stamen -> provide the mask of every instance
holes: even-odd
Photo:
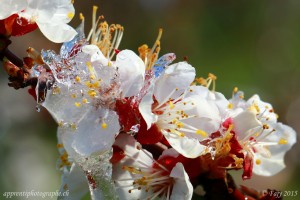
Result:
[[[286,139],[282,138],[278,141],[278,144],[283,145],[287,144],[288,142]]]
[[[84,21],[85,18],[83,14],[81,12],[79,16],[79,17],[81,21]]]
[[[84,99],[83,97],[82,102],[84,104],[88,103],[88,101],[85,97]]]
[[[196,129],[196,134],[198,134],[202,136],[203,137],[207,137],[207,133],[205,131],[198,129],[197,131]]]
[[[216,82],[217,78],[214,74],[210,73],[208,74],[208,78],[204,79],[203,77],[197,78],[195,78],[194,82],[192,83],[197,84],[197,83],[208,88],[210,88],[211,83],[213,85],[212,87],[212,91],[215,91],[216,86]]]
[[[75,81],[79,83],[81,80],[82,79],[78,76],[76,76],[75,79]]]
[[[138,50],[141,58],[144,62],[146,67],[146,70],[150,70],[156,61],[157,61],[158,55],[160,51],[160,41],[163,31],[164,30],[160,28],[159,31],[157,38],[152,48],[151,49],[145,44],[139,47]]]
[[[234,87],[233,92],[233,93],[237,93],[238,91],[238,87]]]
[[[96,73],[94,68],[92,66],[91,62],[86,62],[86,65],[91,75],[90,78],[92,79],[96,79],[97,77],[97,73]]]
[[[261,160],[260,159],[256,159],[255,163],[258,165],[262,164],[261,163]]]
[[[73,12],[69,12],[67,15],[68,18],[71,19],[74,17],[75,13]]]
[[[104,121],[101,126],[104,130],[105,129],[107,128],[107,125]]]
[[[76,102],[74,103],[76,107],[81,107],[81,103],[80,102]]]
[[[157,111],[158,109],[158,108],[162,107],[165,103],[169,101],[171,96],[177,91],[176,88],[175,89],[171,91],[169,95],[164,99],[161,101],[161,103],[154,108],[153,111]]]
[[[113,24],[109,25],[106,21],[99,23],[99,21],[104,19],[105,18],[102,16],[98,17],[97,21],[96,18],[97,8],[99,7],[94,6],[93,9],[93,19],[92,23],[93,23],[92,27],[87,38],[88,42],[90,39],[90,43],[95,45],[98,46],[101,51],[105,57],[109,60],[110,60],[114,57],[115,53],[114,49],[118,49],[119,46],[122,38],[124,29],[121,25],[117,24]],[[107,65],[111,65],[110,61]]]
[[[140,149],[151,159],[160,167],[167,172],[169,172],[169,170],[155,160],[150,156],[148,152],[143,149]]]

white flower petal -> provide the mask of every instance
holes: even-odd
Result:
[[[255,154],[254,158],[253,173],[263,176],[272,176],[276,174],[285,168],[284,159],[284,153],[286,152],[284,152],[274,157],[272,156],[269,158],[264,157],[258,154]]]
[[[231,119],[233,119],[233,128],[237,135],[238,139],[243,139],[246,135],[248,131],[254,128],[261,126],[262,124],[258,121],[254,112],[246,110]]]
[[[91,57],[90,61],[93,62],[97,62],[104,66],[108,66],[108,59],[106,58],[105,57],[100,50],[96,45],[86,45],[82,47],[82,52],[83,52],[91,56]]]
[[[11,15],[19,12],[26,8],[27,3],[26,0],[1,0],[0,13],[0,20],[4,19],[10,16]]]
[[[42,23],[38,21],[36,22],[41,31],[45,36],[46,37],[53,42],[58,43],[60,43],[72,40],[77,34],[77,32],[70,26],[64,23],[59,23],[55,24],[50,22],[46,23]]]
[[[85,107],[78,108],[74,105],[77,100],[76,99],[71,97],[71,93],[66,85],[60,83],[56,83],[57,85],[57,89],[52,89],[47,91],[46,99],[45,100],[42,104],[43,108],[44,106],[52,116],[57,123],[64,122],[62,123],[66,122],[71,123],[79,121],[87,112],[89,112],[90,107],[87,108]],[[56,93],[55,90],[59,90]]]
[[[280,145],[278,145],[270,146],[270,150],[272,153],[273,154],[279,152],[286,152],[292,148],[292,147],[296,142],[297,136],[297,132],[296,134],[295,130],[288,126],[281,123],[275,123],[277,124],[272,127],[275,129],[275,132],[274,132],[266,138],[266,141],[273,142],[275,142]]]
[[[27,19],[36,21],[38,19],[43,22],[50,22],[49,19],[51,19],[53,15],[54,15],[56,10],[57,4],[56,0],[52,1],[46,0],[42,1],[38,0],[27,0],[27,6],[23,13],[19,13],[23,16],[22,17],[28,18]]]
[[[82,157],[87,157],[93,154],[104,152],[110,149],[113,144],[115,140],[115,137],[118,133],[120,128],[117,116],[115,112],[104,109],[98,110],[93,110],[86,114],[84,118],[76,124],[76,130],[69,128],[59,127],[63,133],[62,134],[62,138],[64,146],[67,151],[71,157],[76,158],[78,155]],[[103,128],[101,124],[103,123],[101,120],[104,116],[108,116],[103,120],[107,124],[107,128]]]
[[[276,131],[272,133],[262,141],[260,142],[277,144],[268,146],[267,147],[270,153],[270,157],[265,157],[263,153],[264,152],[258,151],[255,153],[254,162],[253,172],[258,175],[266,176],[270,176],[274,175],[279,172],[285,168],[284,159],[284,157],[287,151],[291,149],[291,148],[296,142],[296,133],[291,127],[284,125],[280,123],[277,123],[274,127]],[[255,164],[257,160],[258,164]]]
[[[27,7],[24,12],[21,13],[23,16],[29,19],[31,18],[36,19],[43,23],[50,23],[48,22],[57,23],[67,23],[73,18],[75,11],[74,7],[70,0],[42,0],[44,1],[36,0],[27,0],[28,4]]]
[[[260,121],[270,123],[270,122],[275,123],[277,122],[277,115],[274,113],[272,105],[266,102],[261,101],[260,97],[257,95],[253,95],[247,102],[247,104],[248,106],[255,105],[258,113],[258,117]]]
[[[191,93],[190,91],[186,96],[186,97],[191,96],[197,96],[206,100],[211,104],[215,104],[216,108],[217,106],[218,111],[217,115],[218,115],[222,118],[226,118],[228,114],[228,109],[229,102],[225,97],[224,95],[218,92],[214,92],[209,90],[207,87],[199,86],[191,86],[190,89]],[[214,113],[216,113],[215,111]]]
[[[222,119],[218,108],[214,101],[209,101],[200,96],[196,95],[193,95],[193,96],[186,98],[183,99],[183,102],[190,102],[186,104],[191,104],[192,102],[194,106],[190,107],[184,106],[183,109],[185,113],[189,116],[196,116],[191,118],[182,120],[184,123],[197,129],[203,130],[204,131],[209,134],[214,132],[218,130],[220,128]],[[200,136],[199,134],[197,137]]]
[[[45,20],[51,21],[54,23],[66,23],[70,22],[75,14],[75,10],[73,5],[71,2],[71,0],[51,0],[53,6],[54,1],[55,2],[57,3],[55,8],[55,12],[52,17]],[[40,15],[41,15],[40,13],[39,17],[40,19]],[[46,11],[47,13],[47,8]]]
[[[151,126],[153,122],[154,123],[157,121],[158,117],[158,116],[152,113],[153,96],[154,86],[152,83],[148,90],[146,94],[143,98],[139,105],[139,110],[141,114],[147,125],[147,128],[148,130]]]
[[[167,131],[162,131],[166,139],[173,148],[178,152],[184,156],[188,158],[195,158],[203,154],[206,148],[204,145],[200,144],[199,140],[194,138],[189,138],[185,136],[182,137],[178,135],[166,132]]]
[[[116,62],[115,64],[118,69],[118,71],[120,75],[121,84],[121,88],[123,92],[123,96],[126,97],[134,96],[135,95],[139,92],[143,85],[144,81],[145,71],[145,67],[144,63],[140,57],[136,55],[133,51],[129,50],[121,50],[116,57]]]
[[[168,157],[174,157],[175,158],[179,156],[180,155],[175,149],[171,148],[164,150],[158,160],[160,160],[162,158],[167,156]]]
[[[154,92],[154,95],[157,101],[160,103],[166,100],[168,100],[168,98],[174,98],[179,96],[186,89],[187,89],[190,84],[191,84],[195,77],[195,70],[192,66],[185,62],[181,62],[171,65],[166,69],[164,74],[157,79]],[[169,96],[173,91],[173,95]],[[175,91],[177,87],[178,91]]]
[[[193,187],[189,179],[189,177],[185,171],[183,166],[181,163],[177,163],[175,167],[173,168],[171,172],[170,177],[172,177],[176,180],[175,181],[170,199],[173,200],[177,200],[181,199],[188,200],[192,199],[193,191]]]
[[[142,199],[147,197],[147,193],[143,190],[132,190],[130,194],[128,191],[131,187],[125,187],[127,186],[131,186],[133,181],[134,174],[128,171],[123,169],[123,166],[139,166],[149,168],[151,168],[153,164],[153,159],[151,153],[145,150],[143,151],[137,149],[137,146],[141,146],[131,135],[125,134],[120,134],[117,138],[114,144],[123,150],[125,155],[131,156],[131,158],[126,157],[116,164],[113,167],[112,179],[114,180],[117,187],[117,191],[121,200],[134,199]],[[127,182],[123,180],[129,179]],[[145,152],[148,154],[146,156]]]
[[[145,164],[143,165],[152,166],[153,162],[152,155],[147,150],[141,151],[136,148],[139,146],[141,146],[134,138],[133,136],[126,134],[120,134],[117,138],[114,144],[114,145],[119,147],[124,151],[126,155],[130,155],[134,157],[134,162],[138,164],[139,166],[142,162],[143,163]],[[129,159],[130,165],[134,165],[131,159]],[[147,156],[145,153],[146,151],[148,154]]]
[[[69,172],[65,171],[62,177],[62,183],[60,189],[61,194],[69,194],[64,196],[63,195],[59,196],[58,195],[58,200],[80,200],[89,190],[88,183],[85,175],[83,171],[77,164],[73,163],[71,167]]]

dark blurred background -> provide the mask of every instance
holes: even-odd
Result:
[[[75,27],[80,23],[78,17],[81,11],[86,19],[85,30],[87,34],[91,26],[92,5],[99,5],[98,14],[103,14],[108,23],[118,23],[126,27],[120,49],[131,49],[137,52],[139,46],[146,43],[150,46],[154,43],[159,28],[163,28],[164,32],[161,42],[162,49],[160,56],[171,51],[177,55],[177,62],[187,57],[189,62],[197,69],[197,75],[205,77],[210,72],[218,76],[217,85],[217,90],[225,94],[227,98],[231,97],[232,89],[236,86],[245,92],[246,99],[257,93],[263,100],[271,103],[280,117],[279,120],[291,126],[300,134],[300,89],[300,1],[296,0],[255,0],[251,1],[241,0],[203,0],[199,1],[185,0],[100,0],[93,0],[80,1],[75,1],[76,15],[70,24]],[[42,109],[41,113],[36,112],[34,99],[28,95],[26,89],[17,91],[7,86],[7,75],[1,70],[0,89],[1,93],[0,104],[0,149],[1,162],[0,167],[0,192],[9,191],[56,191],[60,185],[60,174],[55,168],[57,156],[56,143],[56,125],[48,113]],[[272,177],[261,177],[255,176],[249,181],[242,181],[240,173],[232,172],[237,182],[260,190],[270,188],[280,190],[298,190],[300,186],[300,146],[298,142],[286,156],[287,169]],[[12,38],[13,43],[10,49],[21,57],[25,56],[27,47],[31,46],[38,50],[45,49],[54,49],[58,52],[60,45],[50,43],[38,30],[25,36],[18,38]],[[286,199],[295,199],[294,196]]]

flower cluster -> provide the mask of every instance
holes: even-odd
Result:
[[[79,199],[89,191],[93,199],[192,199],[194,187],[200,184],[205,188],[205,180],[215,179],[228,180],[227,170],[243,170],[242,179],[250,179],[253,173],[264,176],[271,176],[284,169],[284,154],[296,143],[296,134],[293,129],[277,121],[278,117],[270,104],[262,101],[257,94],[245,101],[243,92],[234,87],[231,99],[226,99],[223,94],[215,91],[216,76],[210,73],[207,78],[196,78],[195,68],[186,61],[173,63],[176,57],[172,52],[159,57],[161,29],[152,49],[143,44],[138,50],[139,56],[133,50],[119,49],[124,29],[121,25],[115,24],[110,25],[101,17],[96,19],[96,6],[93,13],[93,26],[87,38],[83,31],[84,18],[81,14],[82,23],[76,30],[77,35],[73,38],[73,30],[66,23],[74,16],[73,5],[68,0],[51,2],[54,8],[49,9],[49,2],[21,1],[17,4],[8,3],[9,9],[2,7],[0,11],[1,23],[7,23],[13,15],[14,23],[18,23],[18,18],[28,20],[26,26],[31,26],[34,22],[47,37],[56,42],[67,41],[62,46],[59,54],[49,50],[38,53],[31,48],[22,70],[7,60],[5,66],[11,77],[17,77],[20,71],[26,74],[27,85],[31,85],[30,93],[34,96],[38,104],[49,111],[58,124],[58,148],[61,155],[58,164],[63,176],[61,191],[69,191],[70,196],[64,198]],[[11,27],[1,30],[1,34],[16,35]],[[16,82],[21,80],[11,78]]]

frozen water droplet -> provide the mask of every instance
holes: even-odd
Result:
[[[73,56],[78,53],[81,46],[87,43],[85,39],[84,31],[84,27],[83,23],[79,25],[79,26],[76,30],[78,34],[70,41],[63,43],[63,44],[60,50],[60,55],[61,57],[66,59]]]
[[[159,77],[164,71],[167,66],[174,61],[176,57],[174,53],[170,53],[166,54],[160,57],[156,62],[153,67],[154,72],[155,76],[155,77]]]
[[[40,112],[41,108],[40,110],[40,105],[37,105],[36,107],[36,111],[39,112]]]
[[[134,133],[137,133],[138,132],[140,128],[140,124],[135,124],[137,125],[132,126],[130,130]]]

